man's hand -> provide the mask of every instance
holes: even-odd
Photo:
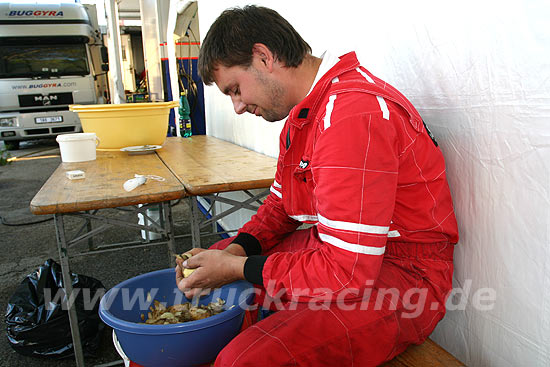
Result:
[[[179,289],[184,293],[186,297],[191,298],[203,292],[203,290],[217,288],[237,280],[244,279],[244,264],[247,258],[243,256],[232,255],[229,251],[221,250],[214,250],[194,249],[190,251],[194,256],[185,261],[178,259],[176,261],[178,265],[176,268],[176,281]],[[196,270],[188,277],[184,279],[182,271],[183,268],[195,268]]]
[[[230,245],[225,248],[225,251],[237,256],[246,256],[246,253],[243,247],[240,245],[236,243],[231,243]]]

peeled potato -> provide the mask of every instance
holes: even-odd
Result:
[[[176,258],[184,260],[184,261],[192,257],[192,254],[188,252],[187,252],[180,255],[179,254],[175,254]],[[192,274],[196,269],[193,269],[183,268],[183,274],[184,278],[186,278]]]
[[[192,274],[190,273],[192,273],[197,269],[193,268],[193,269],[186,268],[183,269],[183,274],[184,278],[186,278]]]
[[[180,254],[182,255],[178,254],[174,254],[175,257],[179,259],[184,260],[184,261],[192,257],[192,254],[188,252],[184,253]]]

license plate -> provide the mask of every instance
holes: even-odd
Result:
[[[50,123],[63,122],[63,117],[61,116],[50,116],[46,117],[39,117],[35,118],[35,122],[38,124],[46,123]]]

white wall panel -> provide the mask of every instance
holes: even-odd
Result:
[[[457,290],[469,288],[467,300],[461,310],[453,306],[432,337],[469,366],[550,366],[550,29],[548,25],[550,2],[541,0],[496,1],[376,1],[263,1],[255,2],[275,9],[288,19],[311,45],[316,56],[328,49],[336,55],[355,49],[364,66],[376,75],[397,87],[413,102],[437,138],[446,158],[449,180],[454,199],[461,238],[456,250],[454,283]],[[214,87],[205,89],[207,133],[276,157],[281,123],[271,124],[253,116],[235,116],[229,99]],[[205,35],[209,26],[224,8],[248,2],[199,0],[201,35]],[[482,302],[486,310],[475,302],[475,295],[483,295],[484,289],[497,295],[495,300]],[[458,294],[450,300],[458,303]]]

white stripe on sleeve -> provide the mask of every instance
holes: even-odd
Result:
[[[358,67],[355,69],[369,82],[375,84],[374,80],[366,73],[363,71]]]
[[[394,230],[388,232],[388,237],[392,238],[393,237],[399,237],[401,236],[399,232],[400,231]]]
[[[272,186],[270,188],[270,192],[271,192],[281,199],[282,199],[282,194],[278,191]]]
[[[389,110],[385,101],[382,96],[376,96],[378,102],[381,109],[383,113],[383,118],[387,120],[389,120]]]
[[[290,217],[294,219],[302,222],[307,221],[316,221],[318,220],[317,216],[313,215],[290,215]]]
[[[324,129],[326,130],[331,124],[330,120],[334,105],[334,102],[337,96],[335,95],[331,95],[329,98],[329,100],[326,106],[326,112],[324,118]]]
[[[365,254],[372,255],[383,255],[385,251],[385,246],[383,247],[368,246],[350,243],[344,241],[335,237],[321,233],[318,234],[321,240],[342,249],[355,253]]]
[[[330,228],[340,230],[346,230],[364,233],[371,234],[387,234],[389,230],[389,226],[385,226],[369,225],[357,223],[341,221],[331,220],[322,216],[321,214],[318,214],[319,222],[324,225]]]
[[[376,96],[379,105],[381,109],[383,114],[383,118],[387,120],[389,119],[389,110],[385,101],[382,96]],[[374,84],[375,83],[373,79],[367,74],[358,67],[355,69],[369,82]]]

